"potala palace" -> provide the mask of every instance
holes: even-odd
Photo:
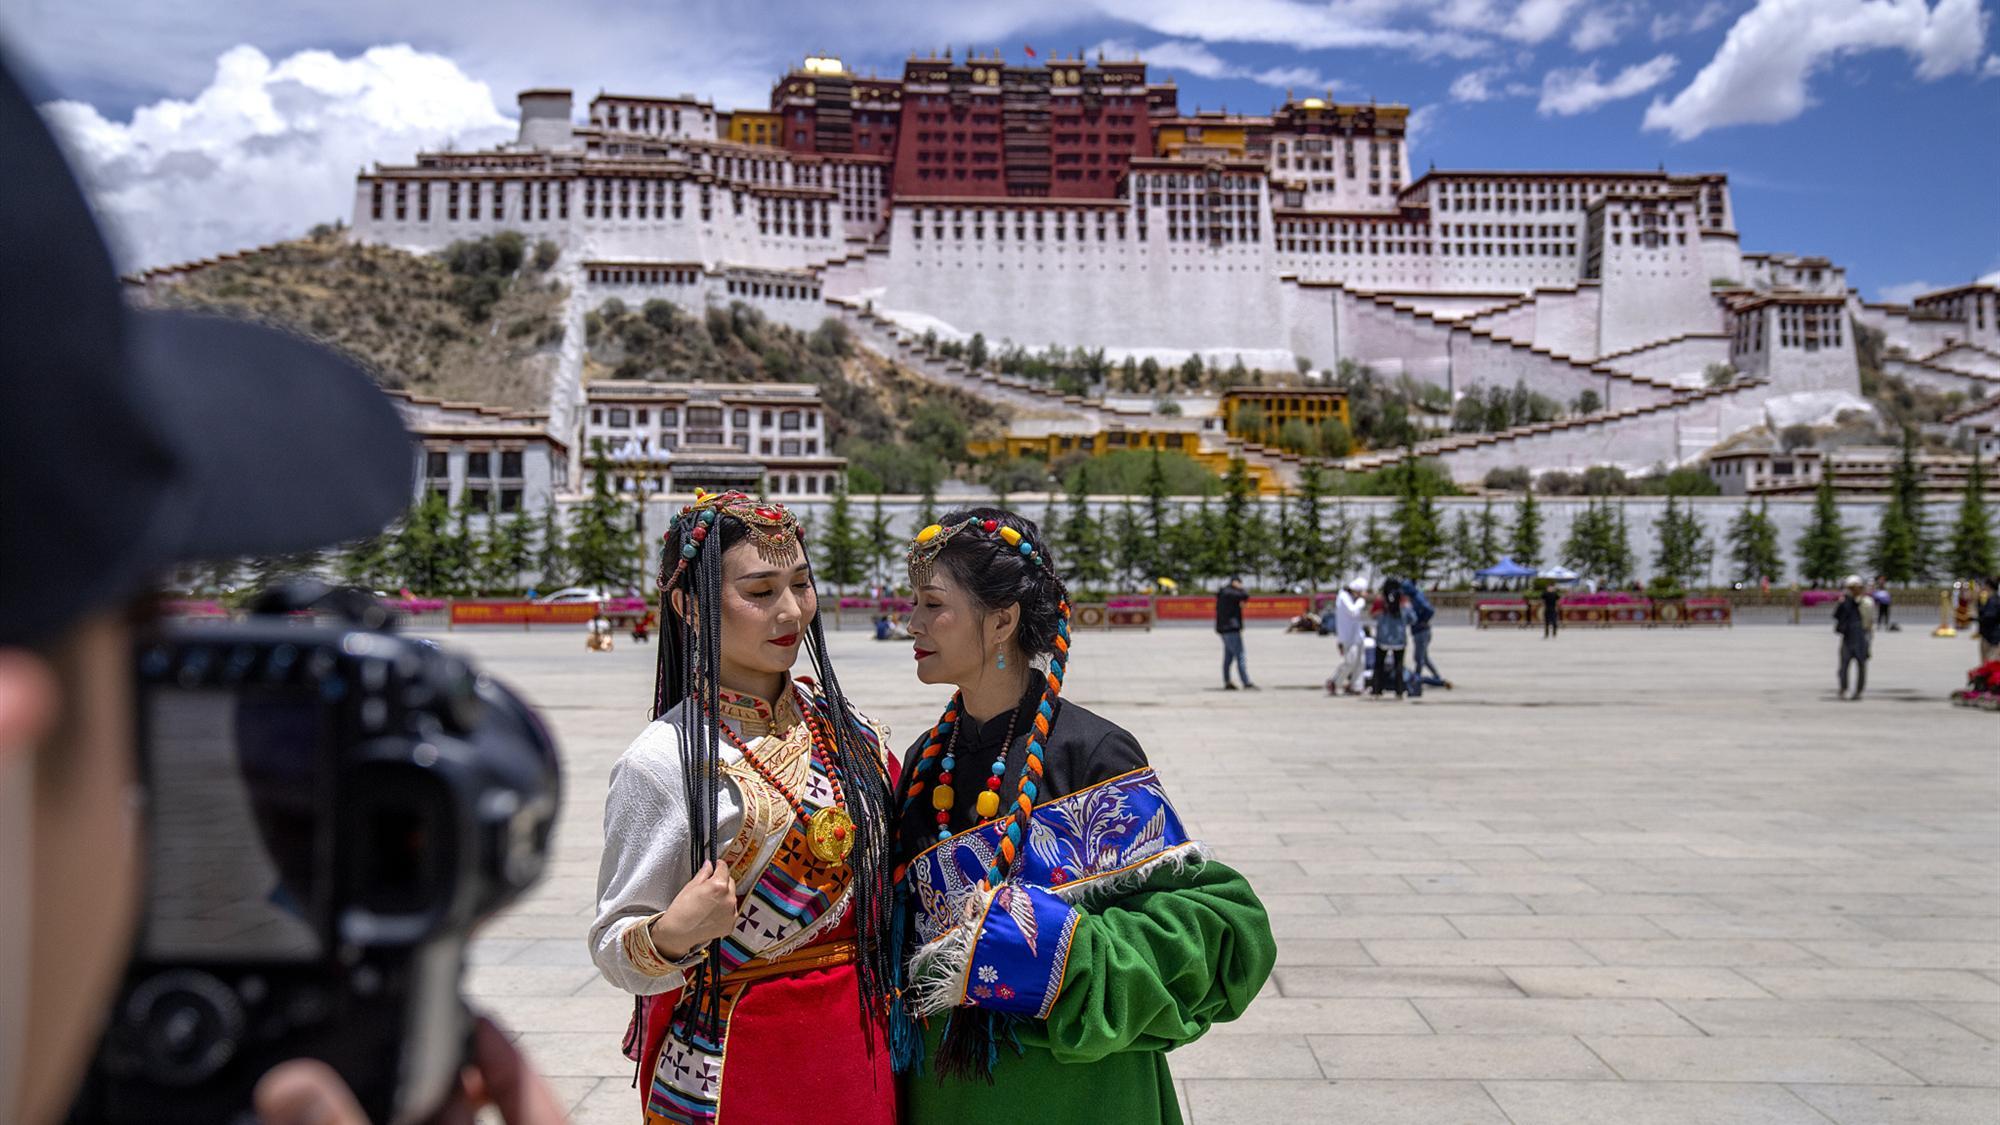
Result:
[[[1345,360],[1441,385],[1456,395],[1519,383],[1565,403],[1594,391],[1598,411],[1500,433],[1447,436],[1420,447],[1469,481],[1493,467],[1678,464],[1748,426],[1823,418],[1860,406],[1853,319],[1886,332],[1893,375],[1982,398],[2000,388],[2000,289],[1978,285],[1927,295],[1904,307],[1862,303],[1839,265],[1816,255],[1745,250],[1724,174],[1693,171],[1412,171],[1407,107],[1294,96],[1265,117],[1182,111],[1173,82],[1150,80],[1144,62],[1054,57],[1035,67],[948,53],[908,61],[899,77],[860,77],[832,58],[810,58],[775,84],[768,109],[724,111],[694,97],[596,95],[579,125],[570,90],[522,91],[518,140],[490,151],[421,153],[413,164],[364,169],[355,182],[354,237],[420,251],[506,229],[557,242],[571,292],[569,333],[550,423],[572,443],[583,432],[582,317],[606,299],[665,299],[693,311],[738,300],[804,329],[837,315],[873,347],[899,352],[938,378],[1048,406],[1052,423],[1092,433],[1145,422],[1151,403],[1063,397],[911,354],[906,342],[921,332],[1178,359],[1192,352],[1275,371],[1329,371]],[[1228,436],[1193,409],[1174,423],[1286,480],[1296,460]],[[1366,468],[1395,452],[1351,458]]]

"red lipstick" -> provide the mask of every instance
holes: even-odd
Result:
[[[791,647],[797,644],[799,639],[799,635],[797,632],[779,637],[771,638],[768,643],[782,647]]]

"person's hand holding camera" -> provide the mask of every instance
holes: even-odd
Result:
[[[479,1110],[492,1105],[507,1125],[560,1125],[568,1118],[545,1078],[529,1067],[503,1032],[488,1019],[481,1019],[475,1024],[473,1062],[462,1074],[460,1092],[434,1120],[432,1125],[472,1125]],[[296,1059],[274,1068],[259,1082],[255,1092],[255,1110],[261,1125],[371,1125],[352,1093],[335,1069],[315,1059]]]
[[[705,943],[726,937],[734,929],[738,902],[733,881],[727,865],[711,859],[674,898],[667,908],[653,922],[652,938],[655,948],[670,958],[679,959]]]

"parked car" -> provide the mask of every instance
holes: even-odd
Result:
[[[534,604],[547,605],[591,603],[599,603],[609,600],[612,596],[609,591],[595,587],[572,586],[564,588],[536,599]]]

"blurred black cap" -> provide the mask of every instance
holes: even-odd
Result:
[[[0,64],[0,287],[0,646],[50,640],[89,612],[124,601],[177,563],[314,549],[375,533],[405,508],[412,494],[415,456],[396,410],[362,370],[333,351],[277,329],[199,314],[129,309],[86,201],[42,118],[13,74]]]

